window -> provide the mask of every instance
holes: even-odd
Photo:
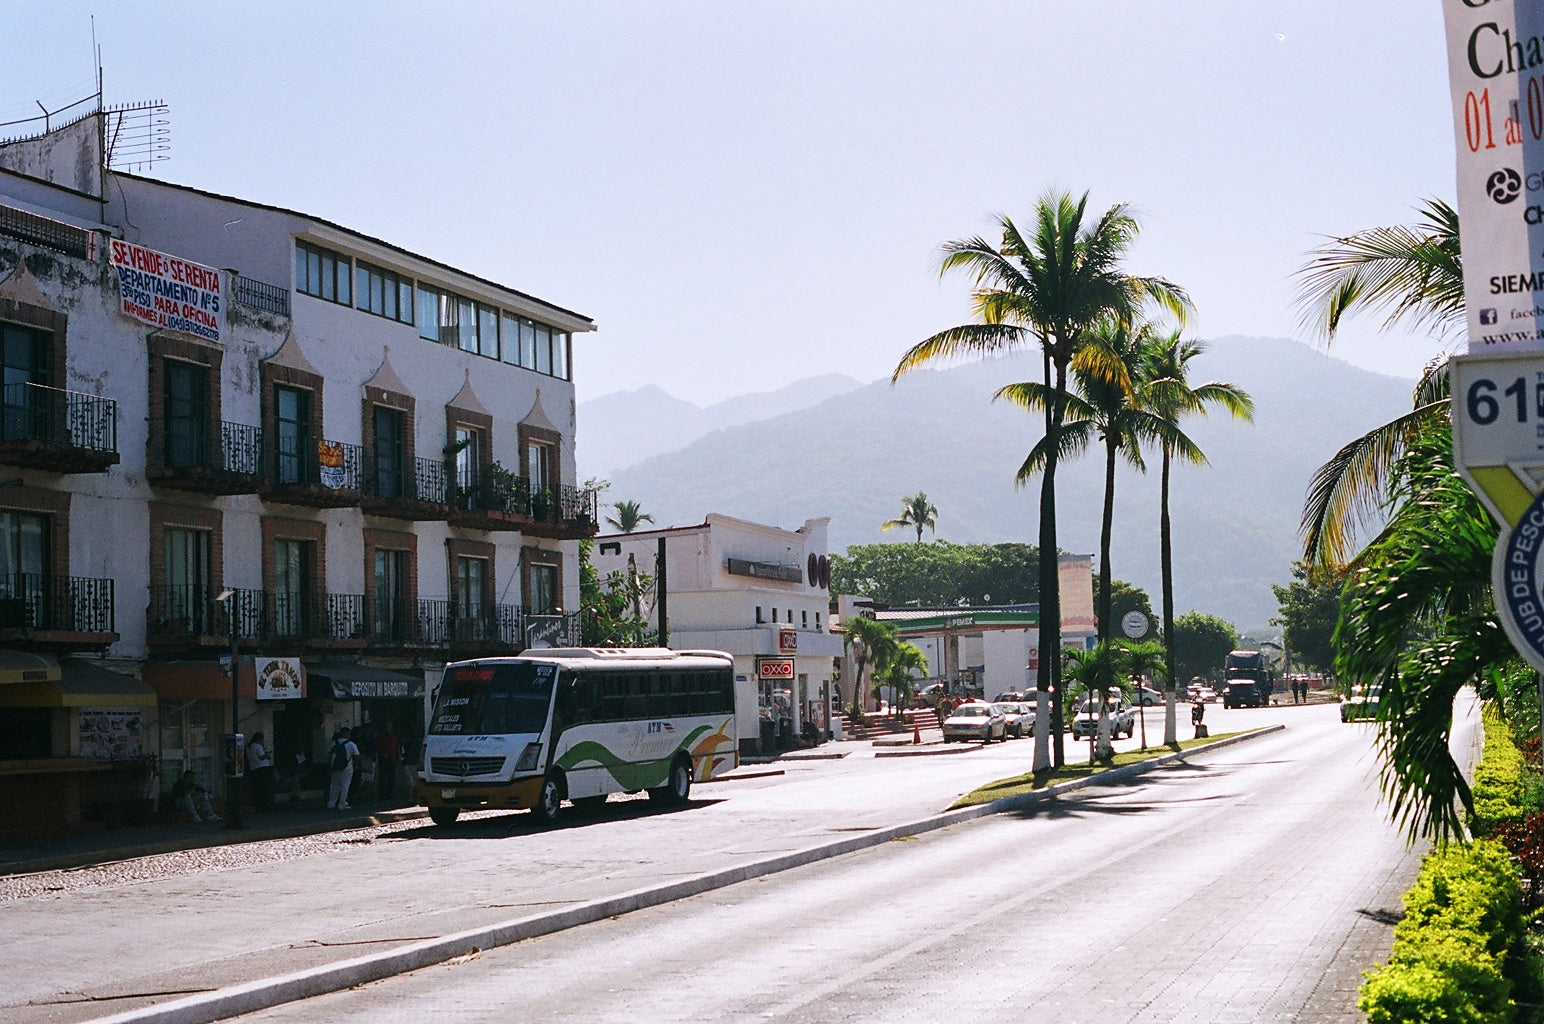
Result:
[[[33,513],[6,511],[0,513],[0,626],[12,628],[40,626],[48,605],[46,595],[51,582],[47,577],[49,566],[49,521],[47,516]]]
[[[536,324],[528,320],[523,320],[521,325],[520,348],[521,346],[520,365],[528,369],[536,370]]]
[[[801,610],[800,615],[800,622],[801,628],[808,628],[808,610]]]
[[[486,639],[489,631],[484,624],[488,617],[489,610],[486,595],[488,583],[488,560],[478,557],[458,556],[455,561],[455,608],[454,615],[457,621],[456,638],[461,640]]]
[[[48,396],[39,389],[52,384],[48,370],[51,335],[47,332],[10,323],[3,325],[3,336],[0,340],[0,382],[3,386],[3,410],[0,414],[0,426],[6,439],[46,438],[50,432]]]
[[[474,493],[479,486],[482,442],[481,432],[475,428],[458,425],[455,428],[455,485],[462,493]]]
[[[274,628],[277,636],[306,636],[311,610],[310,606],[313,572],[312,542],[288,538],[278,538],[273,543],[274,571]]]
[[[550,491],[553,485],[552,470],[552,446],[546,443],[532,442],[527,447],[527,474],[533,494],[543,491]]]
[[[461,332],[460,301],[457,296],[421,283],[418,287],[418,323],[420,336],[426,340],[457,347],[461,342]]]
[[[351,305],[350,268],[350,257],[304,242],[296,241],[296,289],[302,293],[340,304]]]
[[[164,605],[168,618],[180,621],[174,631],[196,634],[213,633],[211,615],[213,597],[210,568],[210,533],[204,530],[168,526],[163,536],[166,594]]]
[[[398,498],[404,496],[405,430],[405,418],[402,410],[377,405],[372,407],[374,438],[373,466],[376,498]]]
[[[504,362],[513,365],[520,365],[521,357],[521,321],[513,314],[505,312],[501,314],[501,357]]]
[[[356,284],[357,308],[387,318],[410,324],[414,321],[412,282],[393,272],[361,261],[356,264]]]
[[[289,484],[311,482],[317,455],[311,425],[311,393],[303,389],[280,385],[275,387],[276,456],[276,482]]]
[[[570,335],[565,332],[554,331],[552,335],[552,376],[565,380],[569,379],[569,343]]]
[[[757,606],[755,610],[755,622],[758,624],[764,624],[764,619],[763,610],[761,606]]]
[[[377,639],[392,640],[407,640],[410,619],[407,586],[407,551],[377,548],[374,552],[372,580],[373,614],[373,634]]]
[[[495,359],[499,359],[499,311],[495,308],[477,304],[477,313],[478,352],[484,356]]]
[[[475,353],[479,351],[477,334],[478,324],[476,312],[476,303],[464,297],[455,296],[458,346],[461,350]]]
[[[535,324],[535,359],[537,372],[550,375],[552,371],[551,348],[551,331],[545,324]]]
[[[536,563],[529,566],[529,576],[530,598],[528,609],[533,614],[555,614],[559,609],[558,596],[557,565]]]
[[[163,403],[164,423],[164,466],[171,468],[197,467],[206,465],[206,444],[209,421],[207,405],[208,387],[208,367],[177,360],[166,360]]]

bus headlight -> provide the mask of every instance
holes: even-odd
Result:
[[[538,765],[542,745],[538,742],[530,742],[525,747],[519,758],[515,768],[516,772],[530,772],[535,771]]]

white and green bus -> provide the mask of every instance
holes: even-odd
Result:
[[[581,809],[599,806],[610,793],[647,791],[651,799],[670,806],[686,803],[692,783],[706,781],[738,765],[732,656],[716,651],[673,651],[663,648],[560,648],[528,651],[519,656],[476,659],[448,665],[432,712],[418,784],[418,798],[438,825],[452,824],[463,809],[530,808],[542,824],[554,823],[565,798]]]

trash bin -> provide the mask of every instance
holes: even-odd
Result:
[[[794,724],[791,718],[785,717],[778,720],[778,750],[784,750],[792,749],[794,738]]]
[[[776,748],[776,737],[777,723],[771,719],[761,719],[760,724],[760,739],[759,748],[762,753],[772,753]]]

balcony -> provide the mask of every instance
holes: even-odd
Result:
[[[410,476],[397,467],[389,467],[384,473],[378,465],[367,482],[365,497],[360,502],[361,509],[370,514],[414,521],[445,521],[451,514],[449,469],[443,460],[413,458],[413,471]]]
[[[147,628],[148,643],[159,650],[230,650],[232,614],[235,618],[237,647],[262,645],[276,653],[292,650],[302,652],[360,649],[365,646],[365,595],[316,592],[273,592],[237,588],[225,602],[217,599],[224,589],[205,586],[170,586],[152,589]]]
[[[595,536],[598,531],[596,515],[597,501],[594,491],[564,486],[555,496],[551,491],[532,491],[527,478],[496,471],[467,486],[456,488],[452,493],[455,507],[448,520],[454,525],[490,531],[518,531],[528,535],[562,539],[581,539]]]
[[[147,457],[147,479],[152,483],[171,488],[208,494],[230,494],[257,493],[263,485],[262,431],[256,427],[230,422],[203,425],[203,429],[187,423],[151,417]]]
[[[115,626],[115,600],[114,579],[59,577],[29,573],[0,574],[0,645],[62,651],[102,651],[119,639]]]
[[[425,638],[443,645],[456,657],[469,657],[481,654],[517,654],[522,646],[522,611],[518,605],[482,603],[468,606],[455,601],[425,600],[419,603]]]
[[[0,463],[67,474],[104,472],[121,461],[117,446],[116,403],[110,399],[29,383],[15,383],[0,388]]]
[[[260,490],[266,500],[317,508],[358,507],[364,497],[363,450],[361,446],[301,435],[276,438],[267,453],[266,478]]]

